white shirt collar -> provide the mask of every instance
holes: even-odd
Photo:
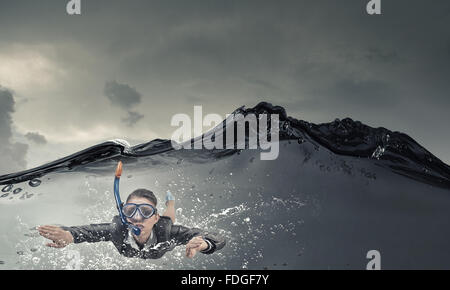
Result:
[[[142,250],[146,250],[152,247],[156,244],[156,236],[155,238],[153,228],[150,236],[142,249],[140,249],[134,237],[133,236],[131,228],[128,232],[128,236],[127,237],[126,242],[131,245],[131,247],[135,249],[140,251]]]

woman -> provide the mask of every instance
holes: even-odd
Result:
[[[71,243],[111,241],[121,254],[128,257],[137,257],[145,259],[156,259],[161,257],[167,252],[172,250],[179,245],[186,245],[186,256],[191,259],[199,252],[206,254],[210,254],[224,247],[226,242],[224,238],[219,235],[195,228],[189,228],[179,225],[174,225],[175,217],[174,199],[169,191],[166,197],[167,208],[161,217],[157,212],[157,200],[152,191],[145,189],[137,189],[130,194],[121,210],[128,223],[134,227],[138,227],[140,231],[138,235],[120,220],[120,216],[115,216],[111,223],[95,224],[81,226],[61,227],[46,225],[38,227],[39,234],[53,241],[46,246],[58,248],[64,247]]]

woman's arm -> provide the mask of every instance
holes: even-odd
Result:
[[[73,237],[73,242],[76,243],[86,242],[91,243],[105,241],[112,241],[112,234],[115,228],[114,224],[110,223],[104,223],[102,224],[93,224],[80,226],[64,227],[60,227],[64,230],[69,232]]]
[[[50,247],[58,248],[62,248],[73,242],[74,242],[74,240],[73,236],[70,232],[63,229],[61,227],[48,225],[43,225],[45,226],[40,226],[36,229],[38,230],[40,235],[50,240],[52,240],[52,243],[47,243],[46,245]]]
[[[52,243],[48,243],[47,246],[53,247],[60,248],[64,247],[71,243],[75,243],[88,242],[90,243],[104,241],[111,241],[113,237],[113,234],[116,229],[117,225],[117,217],[114,218],[112,223],[93,224],[80,226],[73,226],[69,227],[61,226],[62,227],[56,226],[46,225],[38,227],[38,230],[41,236],[53,241]]]
[[[188,245],[187,250],[187,255],[189,256],[188,250],[196,247],[194,246],[199,246],[199,251],[205,254],[211,254],[216,251],[221,249],[225,246],[226,242],[225,238],[217,234],[208,232],[197,228],[188,228],[184,226],[178,225],[173,225],[170,234],[170,238],[175,240],[179,244]]]

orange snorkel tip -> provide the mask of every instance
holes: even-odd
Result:
[[[122,173],[122,163],[123,162],[119,161],[117,166],[116,168],[115,175],[116,177],[120,177]]]

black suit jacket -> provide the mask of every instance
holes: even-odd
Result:
[[[174,225],[169,217],[161,216],[159,220],[154,226],[154,233],[158,243],[152,248],[139,250],[134,248],[127,242],[128,232],[128,227],[122,223],[119,216],[115,216],[111,223],[93,224],[81,226],[61,227],[70,232],[74,239],[74,243],[88,242],[90,243],[104,241],[111,241],[121,254],[127,257],[137,257],[145,259],[156,259],[160,258],[167,252],[173,250],[175,246],[187,244],[193,237],[200,236],[210,242],[211,247],[201,253],[210,254],[224,247],[226,242],[222,236],[195,228],[189,228],[179,225]]]

